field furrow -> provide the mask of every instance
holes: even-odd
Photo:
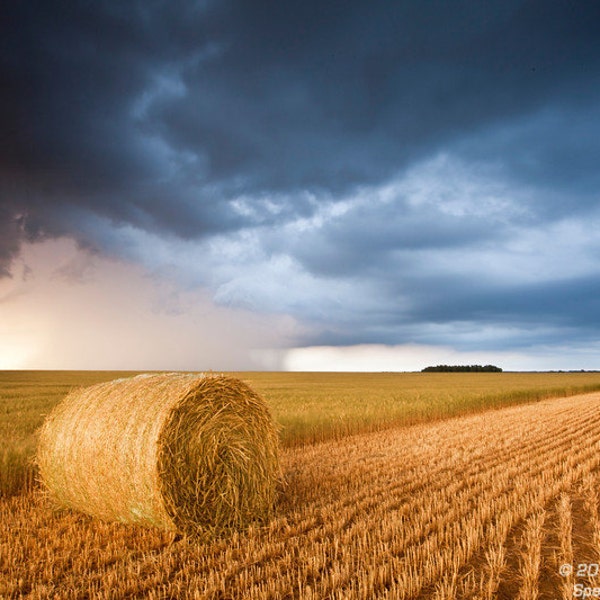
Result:
[[[466,598],[544,598],[573,597],[573,585],[593,585],[597,574],[559,576],[560,564],[594,564],[600,558],[600,525],[598,492],[600,461],[600,394],[595,393],[519,406],[402,429],[392,429],[284,451],[283,460],[287,481],[275,518],[269,524],[213,542],[174,538],[172,534],[101,522],[68,512],[53,512],[39,492],[0,501],[0,598],[150,597],[245,598],[389,598],[393,599]]]

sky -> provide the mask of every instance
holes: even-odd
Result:
[[[249,369],[411,371],[433,364],[495,364],[506,370],[600,369],[600,4],[592,0],[387,1],[243,0],[29,1],[4,6],[0,42],[0,368],[243,370]]]

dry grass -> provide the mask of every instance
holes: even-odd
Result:
[[[572,506],[570,497],[566,493],[562,493],[557,504],[557,512],[559,519],[559,534],[560,546],[559,559],[561,564],[565,564],[574,565],[574,559],[572,537],[573,522],[572,517]],[[574,581],[573,572],[563,577],[561,588],[561,597],[565,600],[570,600],[573,596],[573,587]]]
[[[504,373],[242,373],[236,374],[264,396],[271,407],[275,419],[282,429],[282,442],[285,447],[342,438],[350,434],[376,431],[390,427],[412,425],[497,408],[600,390],[600,372],[562,373]]]
[[[514,600],[525,585],[542,600],[560,597],[563,581],[558,572],[559,561],[569,554],[576,563],[597,562],[590,511],[598,513],[597,500],[586,491],[600,485],[600,394],[537,403],[401,429],[390,429],[310,446],[291,448],[283,451],[282,462],[287,484],[271,523],[263,527],[254,527],[225,541],[176,540],[172,533],[96,521],[70,512],[53,513],[38,492],[0,501],[0,596],[36,598],[171,598],[243,599],[290,598],[369,599],[494,598]],[[565,528],[572,531],[571,540],[564,542]]]
[[[523,549],[521,559],[520,575],[522,580],[519,592],[519,600],[536,600],[539,596],[539,583],[542,545],[543,541],[543,526],[546,512],[542,511],[533,515],[528,519],[522,541]]]
[[[600,373],[285,373],[248,372],[233,374],[247,383],[266,400],[280,431],[281,445],[288,447],[341,438],[350,434],[380,430],[398,425],[403,426],[552,397],[566,396],[600,389]],[[132,375],[133,373],[96,371],[0,371],[0,439],[4,441],[0,449],[0,497],[13,495],[32,489],[36,473],[32,460],[36,445],[35,432],[51,410],[71,389]]]
[[[268,408],[262,399],[240,380],[222,376],[197,376],[177,374],[154,374],[121,379],[73,391],[49,415],[41,431],[37,459],[42,480],[58,506],[75,509],[102,519],[188,532],[205,532],[246,526],[255,519],[267,517],[273,505],[280,479],[277,436]]]

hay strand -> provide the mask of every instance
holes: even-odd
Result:
[[[267,405],[251,388],[238,379],[222,376],[196,376],[170,373],[122,379],[71,392],[49,415],[40,432],[37,459],[42,482],[57,504],[106,520],[133,523],[187,533],[194,533],[239,528],[266,517],[274,504],[280,479],[277,436]]]

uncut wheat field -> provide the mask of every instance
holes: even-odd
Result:
[[[318,395],[326,416],[344,394],[354,404],[360,378],[338,379],[279,375],[271,377],[248,376],[270,402],[282,430],[282,459],[285,481],[274,517],[268,524],[209,542],[150,529],[103,522],[70,511],[55,511],[33,481],[0,499],[0,598],[282,598],[384,598],[429,599],[455,598],[558,599],[600,596],[600,392],[587,390],[600,382],[585,378],[556,381],[548,374],[544,386],[532,377],[512,387],[511,375],[465,379],[415,378],[402,380],[416,402],[435,402],[436,394],[447,405],[461,397],[462,410],[409,411],[404,422],[397,410],[387,424],[373,418],[361,432],[360,419],[377,413],[377,394],[364,398],[367,406],[328,429],[314,416],[319,435],[301,437],[289,417],[286,438],[285,397],[290,401],[290,415],[305,412],[304,428],[310,421]],[[4,420],[38,423],[31,413],[16,414],[14,406],[27,406],[23,382],[4,385]],[[380,394],[388,415],[392,396],[401,404],[400,377],[393,382],[382,375]],[[44,382],[52,392],[40,401],[41,380],[36,380],[36,406],[52,405],[64,391]],[[502,405],[499,390],[504,381],[506,405]],[[372,390],[377,380],[365,375]],[[451,386],[464,392],[448,394]],[[21,401],[14,403],[18,387]]]

